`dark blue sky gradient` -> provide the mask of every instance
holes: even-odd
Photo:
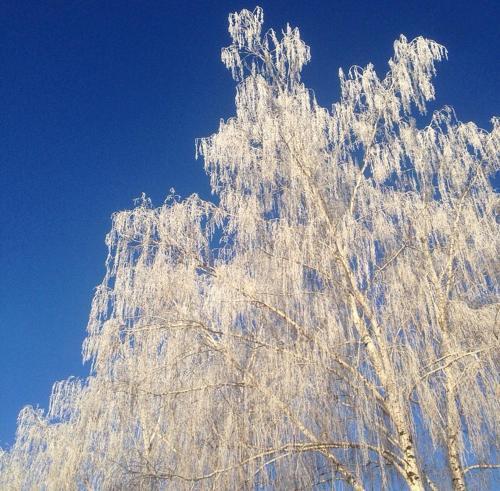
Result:
[[[195,192],[208,199],[210,190],[200,162],[194,159],[194,139],[216,131],[219,119],[233,115],[234,83],[220,61],[220,48],[228,44],[227,13],[256,5],[248,2],[211,1],[3,0],[0,7],[0,186],[0,251],[2,262],[0,285],[0,447],[13,441],[17,413],[26,403],[46,407],[53,382],[74,375],[85,375],[80,352],[93,290],[103,277],[106,252],[104,241],[113,211],[131,207],[132,199],[144,192],[159,204],[173,186],[182,197]],[[312,48],[312,63],[304,70],[304,81],[314,90],[321,105],[329,105],[338,99],[338,68],[373,62],[380,75],[386,71],[394,40],[401,32],[410,38],[423,34],[447,46],[450,60],[438,66],[436,107],[451,104],[462,121],[472,120],[488,130],[490,117],[499,114],[499,1],[311,1],[261,1],[267,26],[281,29],[287,21],[300,27],[303,38]]]

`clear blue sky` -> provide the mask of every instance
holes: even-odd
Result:
[[[0,186],[0,251],[2,263],[0,278],[0,446],[12,443],[17,413],[26,403],[46,407],[53,382],[71,375],[85,375],[80,352],[93,290],[103,277],[106,252],[104,241],[112,212],[128,207],[143,191],[160,204],[171,186],[184,197],[194,191],[209,198],[208,185],[200,163],[194,160],[194,139],[215,132],[219,120],[233,114],[234,84],[220,61],[220,48],[228,44],[227,14],[244,7],[253,9],[254,3],[225,1],[67,0],[2,0],[0,8]],[[410,38],[423,34],[447,46],[450,59],[438,67],[437,106],[454,105],[460,120],[473,120],[489,130],[489,118],[500,114],[498,53],[500,13],[497,1],[395,1],[276,0],[262,1],[267,27],[282,28],[287,21],[298,26],[312,50],[312,63],[305,68],[304,79],[324,106],[338,99],[337,68],[374,62],[379,73],[385,72],[395,38],[402,32]]]

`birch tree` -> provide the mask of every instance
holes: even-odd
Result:
[[[82,356],[93,365],[86,380],[70,379],[55,384],[47,413],[28,407],[20,413],[15,445],[0,456],[1,489],[200,489],[411,489],[494,489],[498,432],[498,333],[499,327],[498,198],[490,179],[499,170],[500,124],[493,118],[490,132],[460,121],[449,106],[427,117],[426,106],[434,97],[435,64],[447,57],[445,47],[425,38],[396,39],[387,74],[380,78],[372,65],[340,71],[341,99],[326,110],[301,81],[301,70],[310,60],[310,51],[295,28],[264,32],[261,8],[229,15],[230,46],[222,50],[222,60],[236,81],[236,116],[221,122],[218,132],[197,142],[197,154],[202,157],[217,204],[207,203],[195,195],[181,201],[174,193],[157,209],[144,196],[132,210],[115,213],[108,239],[107,273],[93,300]]]

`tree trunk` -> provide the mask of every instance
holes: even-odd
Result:
[[[411,491],[424,491],[424,488],[417,463],[416,454],[412,437],[405,419],[401,401],[397,395],[397,390],[393,375],[390,371],[390,362],[385,354],[382,346],[377,350],[369,333],[359,316],[354,296],[351,296],[351,308],[354,321],[362,335],[362,340],[366,348],[378,376],[381,384],[385,389],[387,396],[387,407],[389,414],[398,434],[398,440],[400,448],[403,454],[403,461],[404,477]],[[374,326],[375,333],[379,329]]]
[[[415,449],[413,439],[409,431],[405,422],[405,419],[397,400],[395,400],[393,394],[389,394],[389,406],[391,409],[391,415],[398,434],[399,444],[403,453],[403,457],[405,477],[408,486],[411,491],[424,491],[424,486],[421,477],[417,462]]]
[[[460,429],[460,419],[456,405],[454,389],[451,385],[449,377],[449,370],[445,370],[446,382],[447,421],[447,446],[448,462],[452,480],[452,486],[455,491],[465,491],[466,489],[464,472],[460,456],[459,446],[457,440]]]

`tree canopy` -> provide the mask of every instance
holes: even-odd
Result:
[[[310,51],[296,28],[264,32],[262,8],[229,15],[230,46],[222,50],[222,60],[236,81],[236,116],[221,122],[218,132],[197,142],[197,153],[203,160],[217,202],[209,203],[194,195],[182,201],[173,193],[156,209],[144,196],[132,210],[115,213],[108,241],[107,273],[94,298],[82,356],[93,365],[86,380],[72,378],[55,384],[47,413],[28,407],[20,413],[15,444],[0,456],[1,489],[456,489],[486,489],[494,483],[498,434],[498,337],[499,325],[498,256],[499,200],[489,179],[499,169],[500,123],[494,118],[490,132],[460,121],[449,106],[433,114],[425,127],[426,104],[434,98],[435,64],[446,57],[445,47],[423,37],[396,39],[388,73],[380,79],[372,65],[340,71],[341,97],[329,110],[319,106],[313,94],[301,81],[301,70],[310,60]]]

